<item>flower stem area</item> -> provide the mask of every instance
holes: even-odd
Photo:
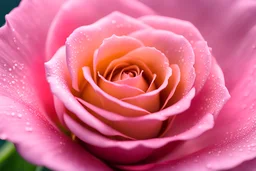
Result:
[[[5,141],[0,140],[0,170],[17,171],[17,170],[26,171],[51,171],[41,166],[36,166],[29,163],[22,158],[17,152],[14,145],[12,143]]]

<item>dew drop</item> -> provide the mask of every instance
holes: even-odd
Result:
[[[31,127],[25,127],[25,131],[30,132],[34,131],[33,130],[33,128]]]
[[[116,20],[112,20],[111,22],[112,24],[116,24]]]

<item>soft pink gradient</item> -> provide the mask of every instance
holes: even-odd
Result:
[[[248,171],[255,167],[256,148],[255,129],[256,117],[255,107],[256,49],[255,30],[256,3],[251,0],[224,0],[206,1],[200,0],[188,2],[184,0],[138,0],[108,0],[107,5],[101,0],[57,0],[51,1],[23,0],[20,6],[7,16],[7,24],[0,29],[0,138],[14,142],[19,152],[27,160],[38,165],[42,165],[54,170],[111,170],[115,168],[130,170],[179,170],[186,171],[231,169]],[[123,71],[132,69],[137,77],[126,76]],[[59,130],[60,125],[67,133],[75,135],[73,139]],[[117,75],[113,72],[119,68],[126,68]],[[160,131],[164,121],[168,123],[164,131]],[[146,75],[151,81],[146,83],[142,76]],[[121,43],[123,48],[114,48]],[[127,92],[120,96],[121,91]],[[144,71],[139,73],[141,67]],[[77,95],[82,91],[83,95]]]

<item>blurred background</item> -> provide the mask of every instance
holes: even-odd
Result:
[[[16,152],[15,147],[12,143],[1,140],[0,141],[0,171],[50,171],[47,169],[39,166],[35,166],[27,162]],[[0,26],[2,26],[5,22],[5,15],[9,13],[12,9],[18,6],[20,2],[20,0],[0,0]]]
[[[4,24],[5,20],[5,15],[7,14],[20,3],[20,0],[0,0],[0,25],[2,26]]]

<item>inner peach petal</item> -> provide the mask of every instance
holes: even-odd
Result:
[[[135,77],[130,77],[122,80],[114,81],[117,83],[123,85],[127,85],[138,88],[139,89],[143,91],[144,92],[146,92],[149,86],[148,85],[148,84],[143,77],[143,70],[139,75]]]
[[[155,80],[156,84],[158,87],[162,84],[165,79],[167,71],[168,66],[169,68],[169,64],[168,60],[164,54],[158,50],[152,47],[140,47],[142,48],[138,48],[132,51],[123,57],[122,58],[130,60],[128,59],[134,59],[138,61],[143,61],[151,71],[157,75],[157,79]]]
[[[72,86],[77,90],[81,89],[79,84],[78,79],[80,70],[83,66],[87,66],[92,67],[93,61],[93,56],[95,51],[100,45],[104,39],[113,35],[114,34],[121,36],[126,35],[137,30],[148,28],[151,28],[138,20],[118,12],[114,12],[98,21],[93,24],[80,27],[75,30],[68,38],[66,42],[67,52],[67,63],[68,67],[72,80]],[[118,28],[117,25],[122,25],[122,29]],[[115,22],[115,24],[112,23],[113,19]]]
[[[105,79],[107,77],[109,81],[110,80],[110,76],[107,76],[108,71],[109,72],[111,72],[111,79],[114,74],[114,72],[118,69],[116,68],[123,67],[121,66],[127,67],[135,65],[137,67],[142,71],[143,69],[143,74],[145,81],[149,84],[153,78],[153,74],[154,75],[150,69],[144,62],[144,61],[122,57],[111,61],[106,70],[104,74]],[[115,81],[117,80],[112,80]],[[119,71],[118,73],[120,73]]]
[[[174,33],[168,31],[162,30],[157,30],[150,29],[146,30],[143,30],[135,32],[133,32],[130,36],[134,37],[139,40],[142,41],[145,46],[154,47],[164,53],[165,55],[168,59],[170,64],[176,64],[179,66],[181,73],[180,83],[178,87],[179,91],[176,92],[178,93],[175,97],[179,98],[183,97],[185,94],[189,92],[194,85],[196,75],[195,74],[195,70],[194,66],[195,62],[195,55],[193,49],[191,45],[183,36],[174,34]]]
[[[100,78],[98,82],[98,85],[102,90],[111,95],[114,97],[118,98],[118,99],[130,97],[139,95],[144,93],[145,92],[139,89],[140,88],[130,86],[125,84],[120,84],[113,82],[107,80],[99,74],[98,74]]]
[[[125,79],[124,77],[128,76],[127,77],[127,78],[136,77],[138,74],[139,76],[140,71],[140,68],[136,65],[129,65],[127,66],[122,68],[120,72],[120,68],[113,68],[115,69],[110,73],[112,74],[113,72],[116,73],[111,81],[116,81]],[[117,70],[119,69],[119,71]]]
[[[85,80],[87,80],[87,84],[82,93],[81,96],[84,100],[106,110],[114,112],[124,116],[131,117],[141,116],[149,114],[149,112],[139,107],[122,101],[110,95],[105,92],[97,85],[95,83],[92,77],[89,67],[82,67]]]
[[[161,111],[164,107],[165,108],[169,106],[168,102],[170,102],[170,100],[173,96],[173,95],[175,92],[177,87],[180,82],[180,73],[181,75],[180,71],[179,66],[175,64],[174,64],[170,66],[172,68],[172,72],[173,72],[171,77],[170,77],[168,81],[168,85],[161,93],[161,100],[163,103],[162,108],[161,106]],[[176,99],[175,99],[171,101],[176,101]]]
[[[93,63],[94,79],[96,82],[96,76],[97,76],[96,72],[98,72],[103,75],[106,69],[110,62],[123,56],[133,50],[143,46],[143,44],[139,41],[134,38],[130,37],[124,36],[119,37],[115,35],[113,35],[110,37],[105,39],[98,49],[96,54],[94,56]]]

